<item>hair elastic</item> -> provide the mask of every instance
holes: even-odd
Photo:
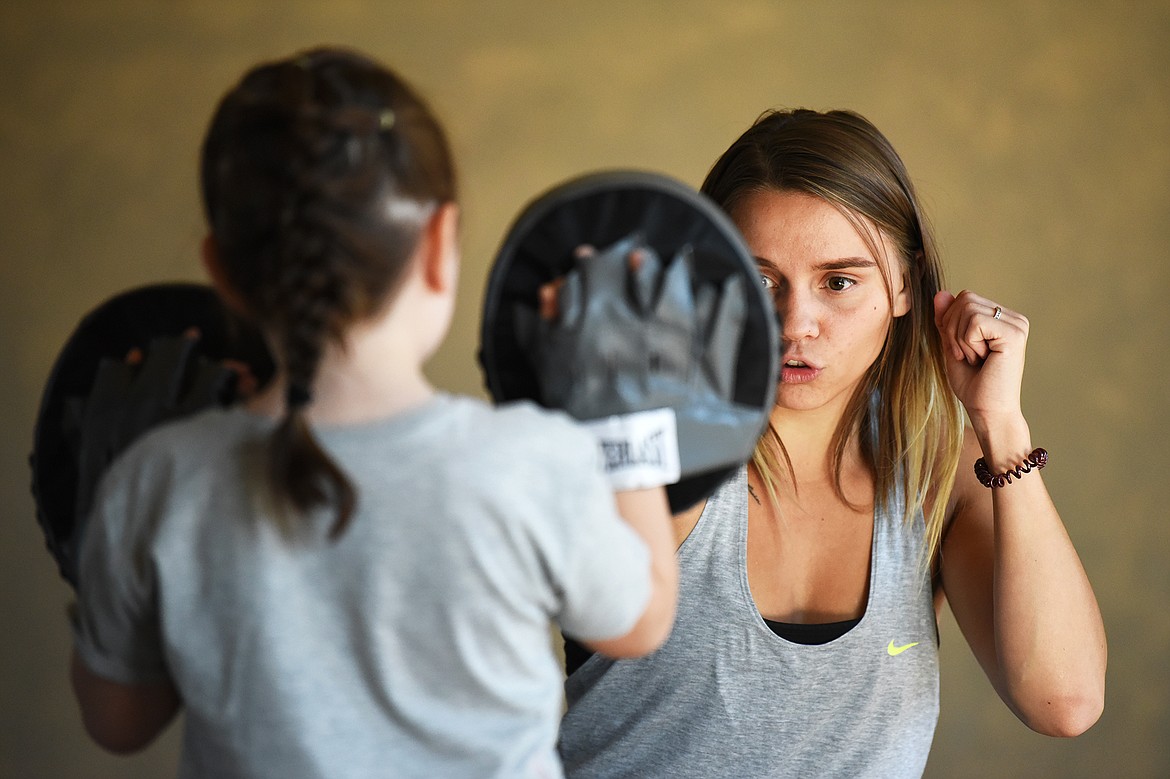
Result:
[[[288,385],[286,392],[286,401],[290,410],[298,409],[308,404],[311,400],[311,393],[309,389],[299,382],[293,382]]]
[[[1036,448],[1029,454],[1024,463],[1016,468],[1012,468],[1001,474],[992,474],[984,458],[980,457],[974,464],[974,471],[980,482],[987,488],[1001,488],[1012,481],[1013,476],[1018,480],[1026,473],[1044,468],[1048,462],[1048,452],[1042,448]]]

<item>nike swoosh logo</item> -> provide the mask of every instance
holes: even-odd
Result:
[[[896,656],[915,646],[917,646],[919,642],[914,642],[899,646],[895,646],[894,642],[892,639],[887,646],[887,651],[890,657]]]

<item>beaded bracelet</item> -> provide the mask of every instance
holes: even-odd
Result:
[[[1017,468],[1009,469],[1004,473],[993,476],[984,458],[979,458],[974,465],[974,471],[979,481],[987,488],[1001,488],[1012,481],[1013,476],[1017,479],[1034,469],[1042,469],[1048,464],[1048,452],[1042,448],[1036,448],[1029,454],[1024,463]]]

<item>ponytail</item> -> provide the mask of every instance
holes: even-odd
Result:
[[[284,499],[297,514],[303,514],[320,505],[332,505],[337,513],[329,533],[331,538],[338,538],[347,525],[356,506],[356,491],[346,475],[320,446],[305,419],[304,406],[309,402],[309,393],[298,384],[289,384],[286,415],[273,432],[269,443],[268,476],[273,494]]]

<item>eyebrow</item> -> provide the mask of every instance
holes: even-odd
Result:
[[[876,261],[863,257],[844,257],[816,263],[813,267],[814,271],[845,270],[850,269],[878,267]],[[776,265],[766,258],[755,256],[755,260],[760,264],[772,269],[776,269]]]

